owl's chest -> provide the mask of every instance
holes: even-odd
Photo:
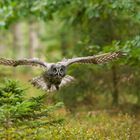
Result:
[[[56,85],[54,84],[60,84],[62,80],[62,77],[53,76],[51,75],[46,74],[42,77],[44,77],[44,80],[48,83]]]
[[[57,77],[48,77],[48,81],[52,84],[60,84],[62,79],[63,78]]]

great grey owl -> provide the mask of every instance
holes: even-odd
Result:
[[[21,65],[22,65],[41,66],[45,68],[45,71],[41,74],[43,75],[34,78],[30,80],[31,84],[37,87],[50,92],[57,90],[61,87],[75,80],[74,79],[72,76],[68,75],[66,75],[66,72],[69,65],[76,63],[81,63],[98,64],[107,62],[110,60],[112,60],[120,57],[124,55],[125,54],[120,51],[115,52],[105,53],[100,55],[96,55],[84,57],[80,57],[69,59],[63,59],[62,61],[55,63],[51,63],[40,61],[40,60],[36,58],[28,59],[24,59],[14,60],[10,59],[0,58],[0,65],[12,66],[15,67]]]

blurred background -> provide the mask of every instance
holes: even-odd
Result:
[[[139,0],[74,0],[30,0],[0,0],[0,57],[17,59],[22,58],[31,58],[36,57],[49,62],[56,62],[64,58],[69,58],[79,56],[86,56],[121,50],[127,53],[127,56],[116,61],[111,62],[107,64],[97,65],[80,65],[76,64],[69,67],[68,73],[74,76],[78,80],[73,84],[62,89],[58,92],[50,95],[48,102],[53,102],[62,101],[68,111],[72,112],[83,111],[89,111],[115,108],[114,110],[118,109],[127,112],[132,112],[137,114],[140,106],[140,4]],[[45,92],[31,87],[27,81],[34,76],[39,75],[42,71],[41,69],[25,67],[15,68],[0,66],[0,77],[1,83],[5,77],[19,80],[24,85],[30,89],[26,97],[37,96]]]

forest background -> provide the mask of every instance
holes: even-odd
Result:
[[[58,102],[63,102],[63,107],[55,114],[65,114],[63,117],[67,120],[79,120],[78,116],[82,116],[81,120],[84,126],[88,123],[94,123],[95,119],[100,118],[98,121],[103,124],[102,116],[108,120],[104,123],[110,124],[109,121],[110,118],[119,125],[121,118],[127,121],[128,125],[124,128],[135,128],[134,131],[128,132],[130,138],[136,132],[136,138],[133,136],[136,140],[140,135],[135,125],[139,117],[140,101],[140,4],[139,0],[70,0],[29,0],[0,0],[0,57],[17,59],[22,58],[30,58],[37,57],[48,62],[56,62],[64,58],[68,58],[80,56],[85,56],[120,50],[125,52],[127,56],[107,64],[95,65],[74,65],[69,68],[68,73],[72,75],[77,79],[76,83],[63,88],[58,92],[54,94],[49,94],[34,88],[27,83],[29,79],[41,73],[41,69],[37,68],[22,67],[18,68],[13,68],[1,66],[0,69],[0,79],[2,84],[5,77],[20,81],[21,85],[28,88],[28,92],[25,98],[36,97],[40,95],[47,94],[45,101],[45,105],[55,104]],[[99,134],[103,134],[100,138],[111,137],[109,133],[105,134],[99,131]],[[95,128],[94,124],[90,125],[91,129]],[[87,116],[92,118],[89,122]],[[115,118],[112,118],[112,114],[115,114]],[[75,138],[77,134],[73,134],[73,138]],[[74,114],[77,118],[72,118]],[[98,127],[102,130],[99,125],[95,125]],[[72,135],[72,130],[70,130],[70,134]],[[131,119],[132,123],[128,123]],[[108,130],[112,129],[113,125]],[[115,137],[113,131],[112,134]]]

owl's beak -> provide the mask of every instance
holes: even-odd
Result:
[[[57,76],[60,78],[61,76],[61,74],[59,72]]]
[[[59,78],[62,76],[60,75],[62,74],[58,73],[54,75]]]

